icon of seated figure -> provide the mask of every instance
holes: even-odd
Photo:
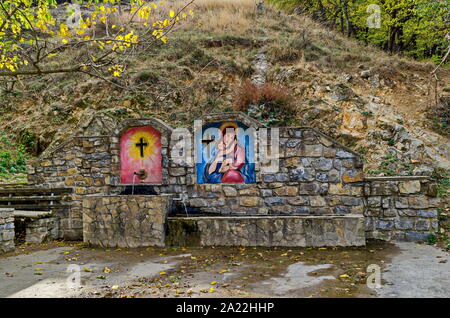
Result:
[[[220,128],[221,138],[216,142],[211,159],[206,165],[204,172],[204,179],[209,183],[246,183],[246,177],[249,181],[248,173],[246,167],[247,164],[245,148],[238,142],[237,133],[238,135],[238,126],[234,123],[226,123]]]

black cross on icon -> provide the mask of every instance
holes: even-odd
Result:
[[[214,136],[212,136],[208,134],[205,139],[201,140],[202,143],[206,145],[207,152],[208,156],[210,154],[211,146],[212,146],[211,143],[215,141],[215,140]]]
[[[148,146],[148,144],[149,143],[145,142],[145,139],[141,137],[139,143],[136,143],[135,146],[140,148],[140,155],[143,159],[144,155],[144,147]]]

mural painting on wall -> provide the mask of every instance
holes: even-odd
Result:
[[[197,154],[197,158],[202,160],[196,163],[197,181],[199,184],[218,183],[256,183],[255,171],[254,148],[253,136],[247,132],[248,127],[238,122],[222,122],[220,123],[211,123],[202,127],[202,133],[196,136],[197,151],[202,152]]]
[[[121,183],[125,184],[142,183],[162,183],[162,166],[161,143],[161,133],[157,130],[149,126],[135,127],[129,129],[122,135],[120,143]]]

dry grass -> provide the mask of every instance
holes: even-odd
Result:
[[[191,21],[187,23],[186,27],[198,26],[202,30],[217,33],[231,32],[235,34],[243,34],[251,27],[255,19],[255,14],[256,4],[255,0],[195,0],[190,7],[194,12],[194,17]],[[181,8],[188,0],[177,0],[172,3],[173,8]]]
[[[230,32],[237,34],[241,34],[246,32],[254,22],[256,6],[256,0],[194,0],[189,6],[185,7],[191,0],[172,0],[157,4],[159,8],[152,10],[150,22],[167,19],[170,10],[177,12],[184,8],[185,14],[191,9],[194,13],[194,17],[190,17],[187,21],[183,21],[179,27],[185,29],[191,29],[197,26],[200,30],[219,33]],[[137,15],[132,17],[129,12],[122,12],[111,15],[109,19],[109,25],[115,25],[120,26],[132,20],[136,22],[142,22]]]

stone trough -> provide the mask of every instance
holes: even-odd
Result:
[[[169,217],[172,207],[172,195],[111,195],[109,196],[88,196],[83,201],[83,235],[85,243],[105,247],[173,246],[290,246],[295,247],[318,246],[365,246],[365,224],[363,215],[323,216],[283,216],[279,215],[265,216],[206,216],[184,217]]]
[[[166,243],[170,246],[257,246],[270,247],[274,246],[287,247],[356,246],[365,246],[365,230],[364,217],[360,215],[332,216],[277,216],[223,216],[201,217],[174,217],[168,218],[168,223]]]

